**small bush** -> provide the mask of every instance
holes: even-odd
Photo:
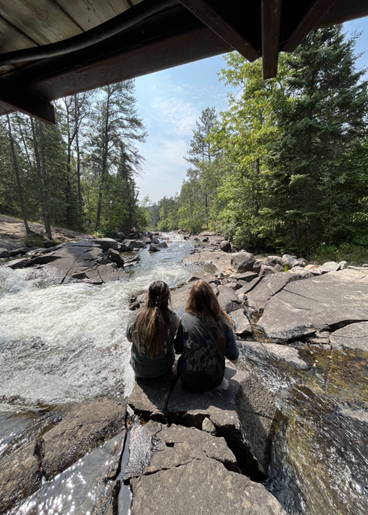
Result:
[[[31,236],[26,236],[23,241],[24,242],[24,246],[29,247],[40,247],[44,248],[45,246],[45,241],[43,237],[41,236],[33,235],[29,235]]]

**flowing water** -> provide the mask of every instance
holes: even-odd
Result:
[[[103,395],[128,397],[134,384],[134,377],[129,363],[130,355],[130,345],[125,336],[125,330],[130,317],[129,300],[131,293],[140,289],[146,289],[153,280],[163,280],[172,287],[186,280],[192,270],[182,266],[181,261],[194,245],[178,236],[169,234],[171,241],[167,249],[151,254],[145,248],[139,255],[141,259],[132,269],[129,280],[99,286],[80,283],[48,287],[44,280],[40,281],[34,271],[29,269],[14,271],[4,266],[0,270],[0,458],[5,456],[48,426],[58,421],[70,404]],[[59,513],[90,513],[96,482],[109,458],[113,444],[109,443],[101,449],[96,449],[53,481],[46,484],[20,508],[13,513],[44,513],[49,515]]]

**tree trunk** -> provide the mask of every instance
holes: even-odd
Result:
[[[14,142],[12,134],[10,119],[9,115],[7,115],[8,130],[11,146],[12,155],[14,170],[16,176],[17,186],[22,215],[25,228],[27,236],[31,234],[31,231],[28,224],[23,197],[23,192],[19,173],[18,162]]]

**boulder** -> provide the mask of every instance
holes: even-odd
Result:
[[[259,312],[263,311],[267,302],[268,302],[271,297],[283,289],[287,284],[300,278],[297,274],[278,273],[277,274],[273,274],[266,277],[253,288],[247,295],[247,301],[249,306]],[[239,290],[238,294],[242,291],[243,290]]]
[[[99,446],[107,440],[121,431],[125,422],[126,408],[117,402],[106,398],[95,401],[86,401],[74,407],[58,425],[46,432],[43,438],[44,443],[42,465],[44,475],[47,480],[51,479],[74,463],[93,448]]]
[[[223,382],[217,389],[201,394],[184,391],[180,378],[177,382],[169,398],[167,409],[167,417],[170,422],[200,429],[205,418],[209,418],[214,425],[219,436],[223,436],[234,453],[242,470],[255,474],[258,470],[267,475],[270,455],[272,439],[277,426],[276,416],[278,411],[273,396],[258,378],[254,375],[237,370],[227,365]]]
[[[270,275],[276,273],[276,269],[272,266],[264,264],[262,264],[258,273],[259,277],[263,277],[267,275]]]
[[[252,282],[255,278],[259,277],[257,276],[259,275],[254,272],[250,271],[247,272],[235,274],[231,274],[229,277],[229,279],[233,280],[234,279],[238,281],[243,281],[247,283]]]
[[[333,332],[330,336],[330,343],[333,349],[358,349],[365,352],[368,352],[368,322],[364,322],[356,323],[352,323],[344,327]]]
[[[158,238],[154,237],[152,239],[152,243],[158,245],[160,242]]]
[[[118,250],[118,242],[115,240],[111,238],[93,238],[95,239],[91,240],[93,243],[98,245],[104,250],[102,251],[106,251],[110,249]]]
[[[270,265],[273,266],[277,264],[282,266],[282,258],[279,256],[268,256],[265,262],[266,265]]]
[[[124,240],[122,244],[127,250],[120,250],[120,252],[129,252],[134,250],[135,249],[141,249],[145,248],[146,243],[140,240],[132,239],[126,239],[128,240]]]
[[[265,306],[263,314],[257,325],[265,332],[268,338],[276,339],[282,341],[287,341],[297,338],[311,336],[321,329],[333,331],[349,322],[367,321],[368,307],[368,271],[346,269],[338,272],[332,272],[319,276],[288,284],[280,291],[272,296]]]
[[[4,514],[16,504],[33,493],[41,487],[41,482],[42,478],[41,467],[42,443],[37,441],[33,441],[28,444],[24,445],[20,449],[1,460],[0,481],[0,513]]]
[[[224,252],[220,251],[210,252],[209,250],[200,252],[187,256],[183,260],[183,264],[194,264],[199,265],[202,263],[209,261],[218,269],[219,273],[227,273],[232,270],[231,265],[231,260],[234,254]]]
[[[249,271],[253,271],[253,266],[255,262],[255,258],[253,254],[246,252],[238,252],[240,253],[233,254],[231,258],[231,265],[234,271],[238,273]]]
[[[247,317],[244,313],[243,309],[238,309],[238,310],[231,312],[230,315],[231,319],[234,321],[235,327],[234,332],[235,334],[240,336],[251,335],[252,333],[252,329],[249,321]]]
[[[229,313],[238,309],[239,309],[240,300],[236,293],[230,288],[226,286],[220,285],[218,288],[218,301],[222,309]]]
[[[0,247],[0,258],[8,258],[10,257],[10,253],[7,249],[3,248]]]
[[[167,242],[166,241],[162,241],[164,242],[161,242],[157,244],[157,248],[168,248]]]
[[[149,252],[156,252],[160,251],[160,250],[157,245],[151,244],[149,247]]]
[[[226,252],[232,251],[231,250],[231,243],[229,241],[225,240],[220,243],[220,247],[221,251]]]
[[[107,253],[108,259],[110,261],[116,264],[119,268],[124,266],[124,261],[119,252],[117,251],[119,250],[109,249]]]
[[[264,261],[262,260],[256,260],[254,263],[253,268],[253,272],[254,272],[258,275],[260,272],[261,268],[264,264]]]
[[[304,268],[307,264],[308,262],[303,258],[299,258],[293,263],[292,268],[296,267],[296,266]]]
[[[340,264],[333,261],[331,261],[324,263],[322,266],[323,270],[328,271],[326,272],[336,271],[340,270]]]
[[[248,515],[265,512],[275,515],[287,515],[279,503],[261,484],[252,482],[249,478],[237,473],[228,471],[223,464],[213,459],[192,460],[188,464],[160,471],[154,474],[145,475],[131,482],[133,498],[131,510],[133,515],[182,515],[195,514],[208,515],[219,514]]]
[[[151,379],[136,378],[134,387],[132,393],[129,398],[129,405],[133,410],[135,414],[146,420],[155,420],[161,422],[166,422],[166,409],[169,396],[176,382],[177,378],[176,366],[175,364],[171,372],[162,377]]]
[[[286,266],[291,269],[297,259],[296,256],[294,256],[287,254],[285,254],[282,256],[281,263],[283,266]]]

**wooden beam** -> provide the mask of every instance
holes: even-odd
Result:
[[[33,116],[44,122],[51,124],[55,124],[55,116],[53,104],[42,99],[34,94],[24,90],[11,90],[8,86],[0,83],[0,106],[4,103],[10,106],[9,111],[18,110],[28,115]]]
[[[229,21],[224,18],[214,7],[211,3],[211,0],[178,0],[184,6],[216,34],[222,39],[236,50],[247,59],[252,62],[259,58],[260,54],[255,50],[239,31],[234,28]],[[239,17],[242,13],[241,8],[239,8]],[[236,16],[237,12],[232,14]]]
[[[287,52],[293,52],[302,41],[315,27],[321,19],[332,6],[336,0],[316,0],[311,8],[301,21],[290,37],[282,47],[280,50]]]
[[[318,23],[317,27],[323,27],[330,26],[335,24],[342,23],[359,18],[368,16],[368,2],[360,0],[336,0],[336,1],[329,11],[322,17]]]
[[[281,20],[282,0],[262,0],[261,5],[262,31],[262,48],[263,70],[263,78],[267,79],[275,77],[277,73],[278,61],[279,43]]]

